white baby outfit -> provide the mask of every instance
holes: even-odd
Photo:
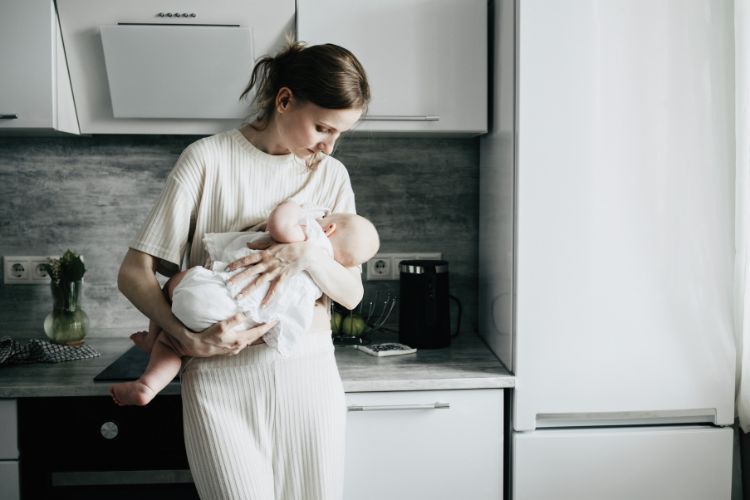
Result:
[[[226,233],[209,233],[204,236],[204,244],[210,259],[210,268],[194,267],[189,270],[174,290],[172,300],[172,311],[177,318],[193,331],[201,331],[220,321],[227,319],[240,311],[247,319],[239,328],[246,329],[262,323],[278,320],[277,324],[263,336],[264,341],[283,355],[289,355],[303,334],[309,331],[312,320],[314,303],[323,293],[306,272],[301,272],[289,277],[280,283],[273,298],[266,307],[259,306],[271,284],[267,282],[238,301],[235,297],[255,276],[229,284],[226,280],[243,270],[225,271],[228,264],[240,258],[260,251],[247,248],[247,243],[268,237],[268,232],[230,232]],[[308,215],[300,223],[306,226],[307,240],[333,256],[332,246],[320,225],[313,216]]]

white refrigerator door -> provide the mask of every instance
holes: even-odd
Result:
[[[713,500],[729,500],[731,495],[732,443],[732,428],[690,427],[655,427],[651,428],[552,430],[542,430],[526,433],[513,433],[513,500]]]
[[[568,1],[526,0],[518,3],[517,274],[515,368],[517,378],[514,428],[524,430],[590,420],[614,424],[632,421],[710,421],[732,424],[735,364],[731,309],[733,250],[733,9],[731,0],[572,0]]]

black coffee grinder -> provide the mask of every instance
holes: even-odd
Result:
[[[443,260],[407,260],[400,263],[399,342],[415,348],[430,349],[448,347],[452,337],[458,336],[461,320],[461,305],[456,297],[449,295],[448,262]],[[449,300],[453,300],[457,303],[458,309],[456,332],[451,335],[450,308]]]

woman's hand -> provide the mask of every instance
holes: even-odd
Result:
[[[167,343],[177,352],[184,356],[205,357],[220,355],[235,355],[260,338],[278,323],[276,321],[258,325],[246,330],[238,330],[234,328],[245,319],[241,313],[230,318],[219,322],[199,333],[193,332],[185,328],[177,335],[164,335],[160,336],[161,341]]]
[[[246,266],[246,269],[236,274],[229,279],[228,284],[257,276],[237,294],[237,298],[250,294],[265,283],[270,282],[269,290],[261,303],[262,307],[267,305],[273,297],[277,288],[286,278],[306,269],[315,249],[305,241],[285,244],[268,241],[247,244],[249,248],[255,249],[266,248],[260,251],[239,259],[229,264],[228,268],[229,272]]]

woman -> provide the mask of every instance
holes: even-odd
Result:
[[[342,496],[345,410],[342,387],[333,355],[327,299],[316,304],[312,328],[297,353],[283,358],[259,339],[273,324],[261,325],[246,331],[233,331],[241,317],[228,318],[200,333],[190,332],[173,316],[155,277],[155,270],[170,276],[185,262],[190,266],[204,264],[203,235],[209,232],[239,231],[264,221],[276,204],[286,199],[336,212],[355,212],[354,197],[345,167],[329,156],[338,137],[357,123],[369,100],[369,88],[363,67],[348,50],[330,44],[306,47],[298,42],[274,57],[260,59],[243,96],[256,88],[257,119],[241,128],[202,139],[187,147],[177,162],[158,201],[124,259],[118,278],[119,289],[133,304],[167,333],[166,337],[183,354],[194,358],[184,367],[181,379],[186,446],[192,474],[202,499],[336,499]],[[306,270],[327,297],[351,309],[361,300],[363,289],[358,268],[346,268],[305,242],[272,245],[260,253],[233,263],[232,268],[245,267],[244,274],[257,276],[244,292],[267,281],[272,283],[264,301],[272,300],[276,286],[288,276]]]

